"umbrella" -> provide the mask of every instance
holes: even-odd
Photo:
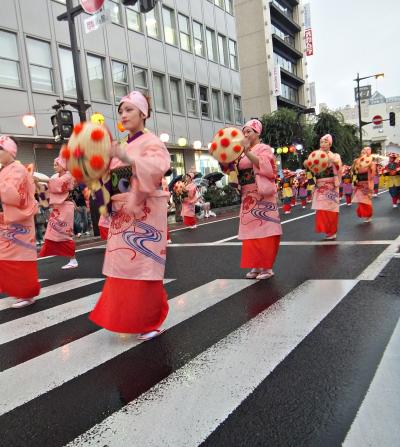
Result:
[[[220,172],[212,172],[214,173],[210,173],[204,176],[204,180],[205,179],[210,183],[214,183],[220,180],[224,177],[224,174]]]
[[[183,175],[179,175],[177,176],[171,180],[168,186],[169,191],[173,191],[172,190],[176,182],[181,181],[182,181]]]
[[[194,179],[201,178],[202,177],[202,173],[201,172],[197,172],[195,173],[194,174]]]
[[[208,187],[209,185],[209,181],[207,179],[203,178],[195,178],[193,181],[194,184],[198,187]]]
[[[49,179],[49,177],[45,174],[37,172],[33,172],[33,176],[39,180],[37,181],[48,181]]]

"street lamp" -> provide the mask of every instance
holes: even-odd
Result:
[[[364,77],[360,77],[358,72],[357,74],[357,78],[353,80],[358,83],[357,84],[357,94],[358,108],[359,126],[360,148],[364,147],[363,146],[362,139],[362,126],[367,123],[362,123],[361,114],[361,108],[360,87],[360,81],[363,80],[371,78],[379,79],[383,79],[384,77],[384,73],[379,73],[372,75]]]

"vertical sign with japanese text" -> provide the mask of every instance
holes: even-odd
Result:
[[[305,42],[305,50],[306,56],[310,56],[313,55],[313,42],[311,24],[311,17],[310,4],[308,3],[304,5],[304,20],[305,36],[304,34]]]
[[[281,94],[281,73],[280,66],[276,64],[275,63],[273,70],[273,95],[276,96],[280,96]]]

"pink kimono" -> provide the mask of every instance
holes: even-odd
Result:
[[[37,212],[37,203],[34,199],[35,187],[33,179],[24,166],[17,162],[13,162],[0,170],[0,293],[6,293],[17,298],[26,299],[34,298],[40,291],[37,269],[37,253],[35,241],[35,233],[34,216]]]
[[[238,238],[243,241],[241,268],[272,268],[279,246],[282,230],[277,203],[277,195],[275,181],[276,177],[274,156],[270,147],[264,144],[257,144],[251,150],[259,159],[259,168],[253,165],[246,155],[240,159],[238,166],[242,197]],[[261,195],[259,190],[264,184],[268,185],[271,192],[267,195]]]
[[[73,240],[74,206],[74,202],[68,198],[75,185],[75,180],[67,170],[61,177],[57,172],[49,181],[49,188],[50,204],[52,210],[45,234],[45,243],[42,248],[39,257],[52,255],[70,257],[75,256],[75,244]]]
[[[153,133],[143,133],[127,145],[125,151],[135,160],[133,168],[125,166],[118,158],[112,159],[110,167],[112,184],[121,192],[112,195],[112,216],[104,261],[103,272],[107,277],[101,297],[90,315],[90,319],[99,325],[111,331],[127,333],[147,332],[159,327],[168,314],[168,304],[163,282],[166,258],[167,230],[167,204],[169,193],[162,190],[161,181],[165,173],[170,167],[170,156],[164,144]],[[127,179],[132,174],[129,182]]]
[[[357,173],[357,182],[354,187],[354,193],[352,201],[354,203],[358,203],[357,212],[358,217],[363,218],[371,218],[373,214],[372,200],[372,196],[374,188],[373,178],[373,174],[375,171],[375,166],[373,163],[373,166],[369,168],[363,169],[359,169]]]
[[[195,184],[191,182],[186,185],[186,190],[188,194],[183,200],[182,205],[181,216],[183,217],[185,225],[192,226],[196,224],[195,211],[195,204],[197,201],[197,188]]]

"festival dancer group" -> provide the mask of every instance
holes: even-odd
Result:
[[[167,222],[167,210],[170,193],[166,187],[164,176],[170,169],[170,156],[166,147],[156,135],[144,129],[151,110],[148,98],[139,92],[134,91],[121,99],[118,110],[123,125],[129,134],[126,144],[112,143],[110,161],[105,173],[116,181],[111,182],[111,213],[101,218],[99,224],[102,238],[107,240],[103,269],[106,280],[100,297],[89,317],[96,324],[112,332],[137,334],[138,339],[146,341],[159,335],[169,309],[166,292],[163,285],[168,235]],[[222,167],[228,173],[235,172],[241,195],[238,238],[242,241],[241,268],[249,270],[244,276],[249,279],[266,280],[274,275],[273,267],[279,250],[282,231],[277,202],[278,178],[274,155],[271,147],[261,142],[262,123],[253,118],[244,125],[240,156],[234,162]],[[0,292],[15,298],[12,307],[24,307],[33,303],[40,290],[38,278],[34,217],[37,211],[37,205],[34,199],[35,181],[23,165],[16,161],[17,145],[9,136],[0,136]],[[291,181],[291,172],[285,171],[282,179],[284,212],[291,212],[293,187],[297,188],[303,209],[310,198],[310,190],[314,189],[312,196],[312,208],[316,210],[315,231],[326,235],[327,240],[336,239],[340,197],[339,187],[351,170],[344,170],[339,155],[332,152],[332,135],[324,135],[320,141],[320,156],[326,168],[317,172],[301,171],[296,185]],[[54,162],[55,174],[48,182],[52,212],[40,256],[56,255],[69,258],[69,263],[62,268],[76,268],[75,247],[72,237],[74,206],[69,195],[76,183],[62,157],[57,157]],[[369,222],[373,214],[371,198],[374,192],[377,170],[369,148],[365,148],[354,162],[351,171],[354,182],[353,203],[358,203],[357,215]],[[192,173],[188,173],[184,179],[185,196],[181,205],[185,226],[196,228],[195,205],[197,195]],[[392,178],[400,174],[399,166],[394,159],[387,172]],[[397,180],[391,178],[392,197],[398,197]],[[346,197],[352,194],[344,187],[350,182],[345,182],[342,189]],[[121,184],[130,186],[121,190]]]

